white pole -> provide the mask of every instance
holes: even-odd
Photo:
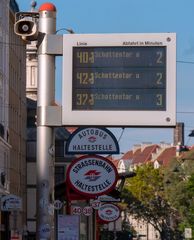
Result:
[[[50,215],[48,210],[49,204],[53,201],[54,185],[54,157],[51,150],[54,146],[53,127],[45,126],[44,124],[38,123],[37,128],[37,223],[36,227],[37,231],[37,239],[52,239],[54,235],[54,217]],[[44,48],[46,45],[45,35],[50,34],[55,34],[56,30],[56,9],[54,5],[50,3],[44,3],[39,9],[39,26],[38,49],[38,86],[37,107],[40,111],[37,111],[37,118],[41,119],[45,119],[45,107],[54,105],[55,99],[55,55],[49,55],[44,53]]]

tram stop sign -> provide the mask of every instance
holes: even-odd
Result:
[[[113,163],[109,160],[101,156],[95,155],[86,155],[74,160],[69,166],[67,172],[67,184],[76,192],[82,195],[92,198],[105,194],[112,191],[115,187],[118,179],[118,173],[116,168]]]

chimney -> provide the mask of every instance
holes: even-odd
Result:
[[[180,122],[176,124],[176,128],[174,130],[174,146],[180,145],[184,146],[184,123],[182,122]]]

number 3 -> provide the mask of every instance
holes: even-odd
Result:
[[[156,97],[157,98],[156,105],[158,106],[162,106],[163,100],[162,102],[163,98],[162,100],[162,94],[157,94]]]

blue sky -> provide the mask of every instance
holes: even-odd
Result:
[[[57,7],[57,29],[66,28],[71,28],[77,33],[148,33],[175,32],[177,35],[177,122],[185,122],[185,144],[191,145],[194,144],[194,138],[187,137],[191,130],[194,129],[194,13],[193,15],[194,4],[193,0],[135,0],[100,0],[96,1],[90,0],[53,0],[52,3]],[[139,129],[129,128],[124,130],[123,134],[120,140],[120,147],[122,152],[126,151],[134,145],[143,142],[150,142],[157,143],[161,141],[173,143],[173,129]],[[31,0],[17,0],[21,12],[30,10],[30,6]],[[61,81],[60,72],[57,76],[57,98],[60,102],[61,93],[59,92]],[[122,132],[121,128],[112,131],[118,139]],[[37,0],[37,7],[46,2],[42,0]],[[61,31],[61,34],[67,34]]]

